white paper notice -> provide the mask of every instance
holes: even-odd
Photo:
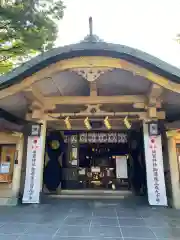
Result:
[[[72,160],[71,164],[74,166],[77,166],[77,160]]]
[[[0,168],[0,172],[1,174],[5,174],[9,173],[10,167],[10,163],[1,163]]]
[[[127,157],[125,156],[116,156],[116,177],[119,178],[128,178],[127,165]]]

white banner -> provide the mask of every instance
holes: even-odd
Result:
[[[119,178],[126,178],[124,179],[128,178],[127,165],[127,157],[125,156],[116,156],[116,177]]]
[[[149,136],[148,127],[147,123],[143,125],[144,133],[144,140],[145,154],[146,168],[147,178],[148,198],[149,204],[152,205],[167,206],[167,200],[165,183],[164,172],[163,160],[162,149],[162,144],[161,135],[157,136]]]
[[[25,184],[23,197],[22,202],[25,203],[39,203],[40,199],[41,177],[41,166],[42,156],[41,141],[41,137],[35,137],[29,136],[28,138],[27,151],[26,171]]]

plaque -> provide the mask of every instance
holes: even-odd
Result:
[[[41,130],[41,125],[39,124],[35,124],[31,125],[31,127],[30,136],[40,136]]]
[[[158,136],[159,134],[158,123],[156,122],[151,122],[149,123],[148,124],[149,136]]]

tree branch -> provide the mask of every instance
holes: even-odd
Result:
[[[5,52],[12,51],[16,49],[20,49],[22,47],[20,46],[14,46],[10,48],[5,49],[7,48],[3,49],[5,48],[0,48],[0,53]]]
[[[6,28],[9,24],[10,23],[7,23],[3,25],[0,25],[0,29],[2,29]]]
[[[4,62],[12,58],[12,56],[2,56],[2,59],[0,59],[0,63],[3,62]]]

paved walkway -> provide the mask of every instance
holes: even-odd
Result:
[[[153,240],[157,239],[162,240],[180,239],[180,211],[176,211],[171,209],[157,208],[151,208],[141,201],[117,200],[63,200],[57,199],[45,204],[34,206],[30,205],[14,207],[0,207],[0,240],[47,240],[51,239],[58,240],[103,240],[107,239],[112,240]]]

